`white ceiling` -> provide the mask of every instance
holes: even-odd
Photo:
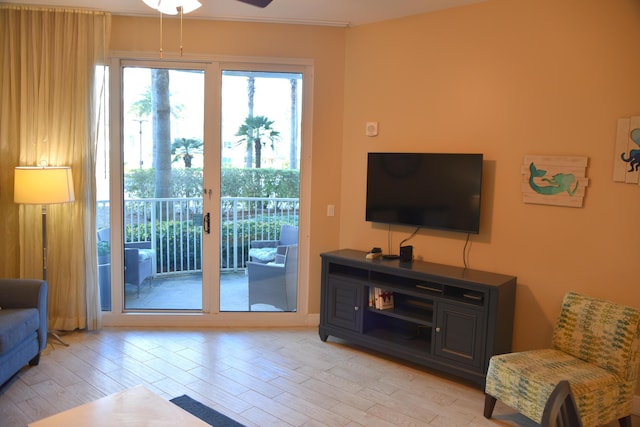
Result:
[[[425,13],[480,2],[486,0],[273,0],[271,4],[263,9],[233,0],[198,0],[204,5],[187,16],[208,19],[263,22],[291,23],[342,26],[352,26]],[[142,0],[2,0],[2,3],[29,4],[36,5],[78,7],[104,10],[119,15],[156,16],[156,12],[145,5]]]

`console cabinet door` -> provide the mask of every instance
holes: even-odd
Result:
[[[327,282],[328,300],[326,316],[327,324],[347,329],[358,332],[362,332],[363,306],[364,301],[363,286],[337,277],[330,277]]]
[[[483,362],[485,327],[484,313],[481,309],[443,302],[439,302],[437,306],[435,334],[435,345],[434,352],[437,356],[461,363],[471,367],[481,367]]]

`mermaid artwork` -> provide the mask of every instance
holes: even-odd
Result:
[[[530,172],[529,183],[530,187],[537,193],[544,195],[555,195],[566,191],[570,196],[574,195],[578,188],[579,184],[573,174],[569,174],[559,173],[554,175],[550,178],[545,177],[547,170],[537,169],[534,163],[531,161],[529,168]],[[549,184],[545,186],[540,186],[535,182],[535,178],[540,178],[540,180]]]

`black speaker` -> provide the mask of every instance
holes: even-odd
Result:
[[[412,262],[413,258],[413,246],[401,246],[400,249],[400,261],[403,262]]]

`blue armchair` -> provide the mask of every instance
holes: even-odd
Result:
[[[33,279],[0,279],[0,385],[4,384],[25,365],[36,366],[39,362],[41,351],[45,349],[47,341],[47,325],[48,319],[47,302],[48,294],[47,281]]]

